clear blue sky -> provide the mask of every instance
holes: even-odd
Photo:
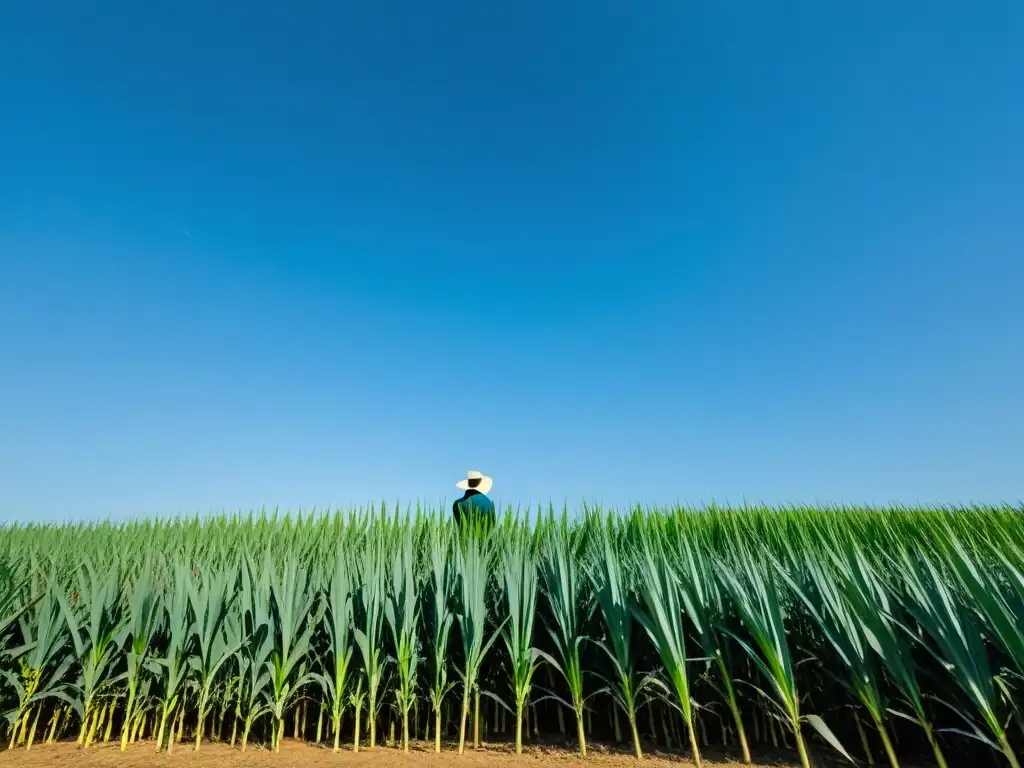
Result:
[[[468,468],[494,475],[496,501],[710,502],[990,502],[1024,497],[1024,11],[1021,2],[735,3],[672,0],[487,3],[478,2],[50,2],[4,3],[0,18],[0,519],[85,517],[446,498]]]

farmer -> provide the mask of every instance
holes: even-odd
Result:
[[[483,521],[488,528],[494,525],[496,516],[494,504],[486,494],[491,490],[493,483],[492,479],[478,471],[468,471],[466,479],[459,481],[455,486],[465,491],[464,495],[453,503],[453,518],[457,524],[474,518]]]

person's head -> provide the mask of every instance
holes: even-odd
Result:
[[[467,472],[467,478],[458,482],[455,486],[462,490],[472,490],[484,494],[488,494],[493,485],[493,479],[476,470]]]

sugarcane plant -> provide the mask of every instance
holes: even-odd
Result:
[[[502,561],[500,570],[507,612],[505,624],[501,635],[507,651],[511,668],[512,698],[512,709],[515,719],[515,736],[514,747],[516,754],[521,754],[523,745],[523,713],[531,695],[533,677],[539,665],[541,653],[533,644],[534,623],[537,611],[538,573],[536,564],[539,539],[536,533],[524,528],[508,533],[501,557]],[[497,702],[508,708],[506,704],[496,697]]]
[[[418,665],[420,658],[420,650],[418,638],[420,575],[416,555],[415,528],[410,525],[399,525],[395,532],[391,557],[392,567],[387,598],[385,605],[385,617],[390,628],[395,650],[393,661],[399,682],[395,690],[396,705],[402,722],[402,750],[409,753],[409,715],[416,698]]]
[[[919,626],[923,628],[932,642],[922,644],[949,673],[963,694],[974,707],[983,726],[979,728],[974,719],[961,713],[972,737],[991,746],[1003,754],[1011,768],[1020,768],[1020,763],[1010,742],[998,689],[991,669],[979,624],[965,600],[958,598],[955,583],[949,575],[945,575],[926,552],[910,552],[905,546],[898,554],[902,602]]]
[[[743,761],[748,764],[752,761],[746,730],[741,713],[731,660],[731,644],[722,629],[730,621],[720,583],[717,579],[705,545],[700,540],[699,533],[690,526],[680,526],[675,518],[667,531],[666,553],[670,561],[676,564],[677,583],[684,611],[692,625],[704,658],[714,667],[716,674],[712,676],[710,684],[727,706],[741,747]]]
[[[273,567],[270,572],[271,620],[273,644],[269,665],[271,672],[268,703],[275,725],[272,742],[274,750],[279,752],[284,734],[285,710],[291,702],[313,678],[307,664],[307,657],[311,650],[311,638],[324,613],[324,606],[312,584],[309,569],[289,555],[280,571]]]
[[[164,744],[164,735],[168,735],[167,750],[173,751],[175,736],[172,717],[178,714],[179,703],[183,705],[182,694],[187,680],[189,659],[192,653],[193,634],[189,602],[189,580],[193,578],[192,571],[182,562],[175,566],[172,582],[163,602],[162,630],[164,651],[162,656],[153,656],[149,666],[160,676],[161,690],[159,697],[160,714],[155,749],[160,752]],[[172,726],[169,733],[167,729],[169,722]]]
[[[234,656],[237,669],[237,680],[235,717],[242,723],[240,750],[246,751],[253,727],[259,718],[272,711],[272,696],[269,691],[274,666],[272,660],[276,641],[272,632],[273,620],[270,603],[269,563],[260,568],[248,554],[242,560],[239,575],[240,590],[238,599],[233,603],[226,620],[227,634],[236,641],[242,640]]]
[[[471,520],[460,529],[455,552],[456,571],[458,578],[457,592],[459,596],[458,608],[455,614],[462,643],[464,667],[459,672],[463,687],[463,693],[460,720],[458,753],[463,754],[465,750],[467,720],[470,712],[471,698],[478,690],[480,669],[489,650],[499,636],[501,626],[488,637],[487,593],[494,547],[493,531],[498,529],[486,529],[479,521]],[[476,708],[474,722],[474,743],[478,743],[479,729],[479,708]]]
[[[592,615],[595,604],[585,577],[585,541],[586,527],[570,526],[565,513],[557,521],[552,518],[547,522],[545,555],[540,560],[540,573],[549,608],[547,629],[555,650],[554,654],[540,652],[545,661],[562,676],[568,687],[569,701],[562,699],[550,691],[549,696],[573,712],[576,722],[578,747],[582,758],[587,756],[586,735],[584,725],[584,672],[582,662],[583,645],[589,640],[583,629]]]
[[[427,535],[427,554],[429,566],[429,576],[430,650],[431,681],[429,689],[429,695],[434,716],[435,753],[440,753],[442,749],[442,718],[445,698],[456,684],[448,678],[449,644],[454,617],[452,602],[456,580],[456,571],[452,554],[453,540],[450,527],[435,524],[428,527]]]
[[[780,589],[768,566],[761,562],[743,543],[736,543],[729,561],[716,560],[716,570],[738,610],[746,631],[753,640],[752,644],[738,633],[731,633],[735,641],[742,647],[769,685],[771,693],[762,692],[764,699],[776,707],[781,719],[793,734],[802,768],[810,768],[810,757],[802,727],[806,721],[832,746],[853,763],[852,758],[819,715],[802,713],[796,670],[789,643],[785,612],[780,597]]]
[[[328,661],[324,673],[315,675],[328,701],[330,708],[330,724],[333,737],[333,752],[340,751],[340,742],[342,718],[348,703],[349,670],[353,654],[351,639],[353,616],[353,584],[350,560],[346,550],[338,548],[330,574],[326,610],[326,625],[328,640]]]
[[[680,575],[668,563],[661,532],[653,527],[645,529],[645,536],[639,545],[638,562],[638,580],[641,604],[633,614],[643,627],[659,655],[664,671],[664,680],[652,677],[651,682],[664,691],[665,699],[678,709],[687,730],[693,759],[698,768],[702,767],[702,759],[696,735],[692,694],[692,683],[687,652],[687,630],[683,594]]]
[[[235,587],[238,571],[233,568],[217,568],[204,573],[201,584],[190,580],[188,595],[193,617],[192,631],[195,653],[189,660],[195,677],[196,699],[196,721],[194,750],[199,750],[203,739],[204,727],[215,692],[214,687],[221,669],[233,659],[235,654],[245,642],[245,638],[226,634],[225,623],[236,594]]]
[[[810,542],[805,542],[800,554],[791,546],[787,546],[785,562],[775,561],[775,571],[800,601],[846,670],[846,675],[834,675],[837,682],[849,691],[853,701],[863,708],[878,733],[891,768],[899,768],[899,761],[890,736],[888,721],[889,705],[877,655],[873,652],[863,623],[859,621],[850,597],[850,575],[844,570],[850,561],[836,556],[840,542],[830,542],[832,546],[817,548]],[[868,763],[873,760],[858,714],[855,710],[854,719]]]
[[[960,591],[965,597],[965,602],[974,607],[991,642],[1004,652],[1008,667],[1003,674],[994,678],[1005,701],[1012,708],[1020,731],[1024,735],[1024,716],[1013,689],[1024,683],[1024,546],[999,532],[994,532],[986,542],[987,562],[954,536],[950,538],[945,555]],[[1005,751],[1007,745],[1000,744],[1000,749]]]
[[[879,564],[873,561],[856,542],[847,540],[843,546],[835,551],[834,563],[850,614],[898,693],[898,703],[907,708],[909,713],[891,706],[887,709],[893,715],[916,723],[922,730],[939,768],[947,768],[945,753],[938,739],[933,719],[926,704],[927,699],[913,651],[917,641],[914,633],[906,631],[909,618],[904,616],[887,584],[887,575]]]
[[[81,702],[82,714],[81,728],[78,741],[87,750],[94,740],[100,719],[97,701],[110,681],[110,671],[126,638],[121,634],[128,626],[120,611],[122,591],[116,570],[110,569],[102,576],[87,558],[76,574],[76,597],[74,602],[62,592],[57,593],[62,613],[67,624],[74,654],[80,670],[80,683],[74,686]]]
[[[51,562],[46,571],[34,571],[32,592],[42,591],[42,596],[18,617],[17,622],[22,646],[11,651],[18,664],[18,672],[5,668],[0,671],[15,695],[14,705],[3,715],[10,725],[8,749],[24,744],[29,750],[34,741],[37,726],[44,706],[55,700],[62,702],[82,720],[84,716],[80,697],[75,695],[75,686],[68,674],[76,661],[61,604],[61,600],[66,587],[59,577],[58,568]]]
[[[147,671],[146,666],[152,652],[154,637],[157,630],[161,607],[160,598],[150,569],[141,567],[130,587],[127,603],[125,628],[127,632],[125,678],[127,693],[122,722],[120,746],[122,752],[127,750],[132,730],[137,724],[140,706],[140,689]]]
[[[642,695],[650,681],[650,676],[638,674],[633,640],[633,616],[637,602],[629,594],[623,546],[611,519],[596,522],[597,544],[589,563],[588,573],[607,635],[593,641],[608,659],[613,673],[610,678],[604,677],[605,687],[601,692],[607,692],[628,723],[635,758],[642,759],[643,753],[637,722],[638,697]]]
[[[354,638],[361,657],[366,684],[365,690],[370,748],[375,748],[377,739],[377,723],[380,689],[387,660],[383,648],[383,635],[384,609],[386,597],[386,573],[384,569],[386,553],[384,536],[375,530],[368,533],[360,545],[362,551],[358,568],[358,591],[362,616],[362,624],[354,629]],[[358,720],[360,712],[356,714]]]

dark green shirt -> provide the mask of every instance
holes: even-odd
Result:
[[[480,519],[489,524],[494,524],[496,517],[494,504],[486,495],[473,489],[468,489],[461,498],[456,500],[453,505],[453,517],[457,525],[465,518],[467,521],[472,518]]]

